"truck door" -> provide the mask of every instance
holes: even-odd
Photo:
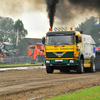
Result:
[[[82,50],[82,37],[78,36],[76,36],[76,56],[78,57],[79,54]]]

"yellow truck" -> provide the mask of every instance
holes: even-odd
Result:
[[[59,72],[70,72],[70,70],[76,70],[76,72],[81,74],[85,71],[86,72],[94,72],[96,71],[95,62],[95,42],[91,36],[89,35],[84,35],[82,31],[74,31],[72,30],[68,31],[63,29],[65,28],[60,29],[60,27],[57,31],[57,27],[55,31],[50,31],[46,33],[46,37],[43,37],[42,40],[43,45],[44,43],[45,49],[45,60],[46,72],[49,73],[53,73],[54,69],[57,69],[61,71]]]

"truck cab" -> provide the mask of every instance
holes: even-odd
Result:
[[[91,54],[91,58],[89,55],[89,58],[87,57],[89,60],[90,61],[86,60],[88,61],[86,62],[84,51],[85,48],[86,50],[86,46],[84,49],[83,45],[84,47],[83,38],[82,31],[65,31],[67,30],[61,31],[61,30],[59,31],[53,31],[47,32],[46,37],[45,36],[42,40],[42,42],[45,46],[45,56],[46,60],[45,61],[46,69],[47,73],[53,73],[53,70],[56,69],[60,70],[62,72],[69,72],[71,70],[76,70],[78,74],[79,73],[83,73],[85,69],[86,70],[84,65],[85,65],[84,61],[85,62],[90,64],[91,60],[90,62],[92,55],[94,60],[95,56],[92,52]],[[94,46],[95,44],[95,43],[93,40],[91,44]],[[90,68],[91,65],[87,66],[88,65],[87,63],[86,68]],[[89,40],[91,38],[90,36]],[[92,44],[92,43],[94,43],[94,45]],[[93,49],[91,47],[89,48]],[[93,71],[92,68],[91,71]],[[93,62],[94,64],[94,61]]]
[[[33,44],[35,45],[30,45],[28,48],[28,56],[31,56],[32,57],[32,61],[43,62],[44,62],[45,59],[44,54],[44,46],[41,44]]]

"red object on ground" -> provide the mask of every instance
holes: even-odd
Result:
[[[40,60],[42,57],[44,60],[45,55],[44,54],[44,46],[41,44],[33,44],[35,45],[30,45],[28,48],[28,56],[31,56],[32,58],[32,60],[37,60],[35,59]]]

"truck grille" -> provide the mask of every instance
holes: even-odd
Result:
[[[73,58],[74,56],[74,52],[67,52],[63,55],[60,57],[59,57],[53,53],[51,52],[47,52],[46,54],[47,58]]]

